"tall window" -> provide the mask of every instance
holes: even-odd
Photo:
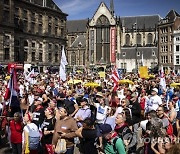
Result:
[[[176,52],[179,52],[180,50],[179,45],[176,45]]]
[[[48,45],[48,49],[51,50],[52,48],[52,44],[50,42]]]
[[[4,3],[5,5],[9,5],[9,0],[4,0]]]
[[[39,46],[40,49],[42,49],[42,43],[40,43]]]
[[[42,34],[42,24],[40,22],[38,29],[39,34]]]
[[[55,62],[58,62],[58,53],[55,53]]]
[[[49,52],[48,57],[49,62],[52,62],[52,54],[50,53]]]
[[[33,22],[31,22],[31,32],[34,33],[35,31],[35,23]]]
[[[10,12],[8,10],[4,10],[3,13],[3,20],[1,21],[5,22],[9,22],[10,18]]]
[[[50,23],[49,22],[48,29],[48,33],[51,34],[51,30],[52,28]]]
[[[23,10],[23,18],[26,19],[27,19],[27,10]]]
[[[9,48],[5,48],[4,50],[5,50],[4,58],[5,60],[9,60],[10,58],[10,53]]]
[[[128,34],[127,33],[125,39],[126,37],[125,41],[126,40],[125,44],[128,46],[130,46],[130,35]]]
[[[147,40],[148,39],[147,43],[150,44],[152,44],[152,34],[150,33],[149,32],[148,36]]]
[[[32,47],[35,48],[36,44],[35,42],[32,42]]]
[[[36,59],[35,58],[35,52],[32,52],[32,61],[33,63]]]
[[[15,47],[14,50],[14,59],[16,62],[20,61],[20,56],[19,47]]]
[[[137,34],[137,44],[140,45],[141,45],[141,34]]]
[[[39,56],[39,61],[42,62],[43,56],[43,55],[40,51]]]
[[[58,27],[56,25],[55,30],[55,34],[57,37],[58,33]]]
[[[97,28],[96,31],[96,41],[97,39],[96,48],[97,49],[96,56],[96,61],[99,62],[104,63],[102,62],[109,63],[110,61],[110,23],[107,17],[103,15],[101,15],[98,19],[96,23]],[[91,51],[93,50],[91,45]],[[92,44],[93,42],[90,43]]]
[[[176,64],[179,65],[180,63],[180,56],[178,55],[176,55]]]
[[[24,23],[23,28],[24,32],[27,32],[28,28],[28,21],[26,20],[24,20],[23,25]]]
[[[24,42],[24,46],[28,47],[28,41],[26,39]]]
[[[24,61],[27,61],[28,57],[27,51],[24,51]]]

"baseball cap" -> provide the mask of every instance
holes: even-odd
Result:
[[[102,93],[103,92],[97,92],[96,96],[100,97],[104,97]]]
[[[158,89],[157,88],[153,88],[152,91],[156,91],[154,92],[158,93]]]
[[[107,124],[102,124],[100,125],[99,126],[99,131],[98,136],[102,136],[102,135],[110,133],[112,130],[112,129],[111,125]]]
[[[86,98],[82,98],[82,100],[81,98],[79,102],[84,102],[88,103],[88,100]]]

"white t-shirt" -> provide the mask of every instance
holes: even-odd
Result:
[[[23,134],[22,134],[22,143],[24,144],[24,131],[25,131],[29,133],[29,130],[28,127],[31,129],[35,130],[35,131],[39,131],[39,129],[38,128],[37,125],[33,123],[30,123],[25,126],[23,130]],[[27,127],[27,126],[29,126]]]
[[[104,106],[104,107],[99,104],[100,103],[95,103],[96,109],[97,107],[97,112],[96,117],[97,123],[101,124],[104,123],[105,119],[106,119],[107,113],[109,107],[108,106]]]
[[[22,97],[24,92],[24,86],[21,84],[19,87],[20,93],[21,98]]]
[[[0,112],[3,108],[3,106],[0,102]]]
[[[115,118],[119,113],[122,113],[123,109],[121,106],[117,108],[115,114],[114,113]]]
[[[147,105],[148,111],[155,110],[156,111],[160,104],[161,106],[162,102],[162,99],[157,95],[153,96],[152,95],[147,103]]]
[[[34,95],[29,95],[28,97],[30,107],[33,103],[34,101]]]

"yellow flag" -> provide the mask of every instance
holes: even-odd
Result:
[[[102,71],[98,73],[100,77],[101,78],[105,78],[105,72]]]
[[[140,66],[139,68],[140,78],[148,78],[148,70],[147,66]]]
[[[28,138],[29,134],[25,132],[26,134],[26,140],[25,144],[26,142],[25,149],[25,154],[29,154],[30,153],[29,146],[29,139]]]

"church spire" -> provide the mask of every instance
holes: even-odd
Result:
[[[113,17],[114,15],[114,1],[112,0],[110,0],[110,11],[112,15]]]

